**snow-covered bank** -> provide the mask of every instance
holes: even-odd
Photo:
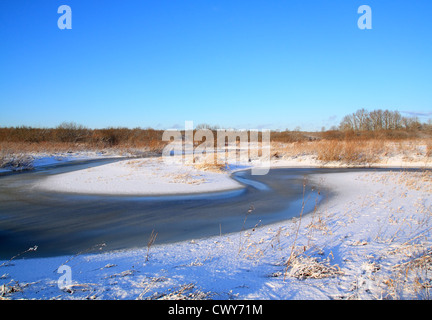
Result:
[[[370,139],[368,140],[347,140],[343,141],[333,140],[320,140],[316,141],[285,143],[275,142],[271,144],[272,166],[279,165],[284,163],[291,167],[306,166],[339,167],[367,167],[430,168],[432,167],[432,155],[429,141],[425,139],[394,141],[386,139]]]
[[[305,167],[312,168],[349,168],[362,167],[385,168],[417,168],[422,169],[432,168],[432,159],[428,158],[407,159],[400,155],[386,158],[374,163],[362,164],[349,164],[338,161],[321,161],[316,159],[316,156],[310,155],[301,155],[297,156],[288,156],[277,159],[271,159],[271,168],[284,168],[282,167],[297,168]]]
[[[430,172],[377,172],[369,173],[349,172],[342,173],[314,175],[313,179],[334,190],[334,194],[315,211],[301,218],[227,235],[167,245],[154,245],[142,249],[92,254],[39,259],[16,259],[9,262],[0,262],[0,294],[3,298],[72,299],[175,299],[183,298],[210,299],[417,299],[430,298],[432,259],[431,242],[432,216],[432,185]],[[63,275],[56,272],[61,265],[70,267],[72,283],[60,290],[57,282]],[[259,221],[259,217],[252,213],[246,219]]]
[[[180,161],[169,165],[166,165],[161,157],[155,158],[138,159],[126,160],[85,169],[51,176],[37,184],[35,187],[50,191],[71,192],[90,194],[142,195],[153,195],[191,193],[211,192],[229,190],[242,188],[242,185],[229,177],[229,173],[224,171],[218,172],[200,170],[191,165],[183,165]]]
[[[35,187],[49,191],[89,194],[134,195],[161,195],[212,192],[231,190],[242,188],[241,184],[229,177],[230,173],[239,170],[251,168],[258,165],[254,160],[250,162],[232,164],[228,163],[224,171],[215,165],[216,170],[207,170],[206,165],[186,164],[180,158],[167,165],[161,157],[124,160],[99,166],[51,176],[40,182]],[[338,162],[327,162],[317,161],[315,156],[308,155],[306,156],[290,157],[279,159],[271,159],[271,168],[336,168],[365,167],[365,165],[349,165]],[[379,163],[373,164],[373,167],[382,168],[430,168],[432,163],[424,160],[412,161],[407,161],[400,157],[393,157]],[[38,164],[44,164],[43,159],[39,159]],[[66,158],[59,161],[69,161]],[[54,160],[48,158],[48,162]]]
[[[77,161],[88,160],[93,160],[109,158],[119,158],[123,156],[115,153],[104,153],[92,151],[81,151],[77,152],[57,153],[36,153],[20,155],[22,157],[26,160],[24,164],[23,161],[11,161],[11,165],[4,165],[4,167],[0,168],[0,173],[16,172],[43,168],[51,166],[65,163],[69,163]],[[15,156],[10,156],[13,158]]]

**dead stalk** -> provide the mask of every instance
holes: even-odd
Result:
[[[35,251],[37,250],[38,246],[33,246],[35,247],[30,247],[30,248],[12,257],[12,258],[5,262],[0,265],[0,267],[4,266],[8,264],[13,260],[18,257],[28,252]]]
[[[246,222],[248,215],[252,213],[255,209],[253,205],[250,205],[250,206],[245,216],[245,219],[244,219],[242,228],[239,235],[239,249],[238,254],[239,252],[239,255],[242,250],[242,232],[244,231]]]
[[[291,262],[291,260],[293,256],[294,250],[298,236],[302,219],[302,215],[304,210],[305,204],[305,193],[306,181],[304,178],[303,185],[303,195],[302,206],[300,214],[299,221],[296,232],[295,238],[291,248],[290,256],[289,257],[285,264],[286,264],[286,267],[284,273],[284,281],[285,281],[289,266]]]
[[[154,243],[156,239],[158,233],[155,233],[154,229],[153,229],[149,238],[147,245],[147,248],[146,263],[149,259],[149,252],[151,247]]]

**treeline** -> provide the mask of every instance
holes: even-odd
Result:
[[[16,142],[39,143],[44,142],[53,143],[85,144],[90,146],[103,148],[108,147],[123,146],[138,147],[158,145],[162,140],[163,131],[150,128],[146,129],[137,128],[133,129],[125,128],[90,129],[75,123],[67,122],[60,125],[55,128],[35,128],[23,126],[19,127],[0,128],[0,142]]]
[[[334,126],[329,130],[322,130],[319,132],[306,132],[298,130],[288,131],[290,130],[273,132],[271,136],[272,141],[287,142],[294,142],[318,140],[324,139],[327,140],[352,140],[383,139],[402,139],[425,138],[432,138],[432,119],[427,122],[422,122],[416,117],[404,117],[397,111],[393,111],[377,109],[370,112],[364,109],[360,109],[355,112],[344,117],[338,127]]]
[[[350,115],[346,115],[342,120],[339,127],[343,131],[351,130],[354,131],[376,131],[401,130],[418,131],[424,129],[430,129],[431,125],[427,124],[421,123],[417,117],[404,117],[397,111],[393,111],[377,109],[370,112],[364,109],[360,109]]]
[[[315,132],[306,132],[299,130],[271,131],[271,141],[288,142],[310,141],[323,139],[327,140],[380,139],[432,138],[432,120],[427,123],[421,122],[415,117],[404,117],[397,111],[379,110],[368,111],[364,109],[360,109],[355,112],[344,117],[338,127],[333,127],[329,130],[323,130]],[[90,129],[72,122],[65,122],[54,128],[33,128],[28,126],[0,128],[0,142],[17,143],[54,143],[82,145],[95,148],[124,147],[142,148],[146,147],[156,150],[162,149],[167,142],[162,141],[163,130],[158,130],[150,128],[116,128]],[[205,124],[198,124],[195,129],[210,129],[216,137],[216,132],[219,127]]]

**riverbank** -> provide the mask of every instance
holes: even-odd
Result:
[[[303,140],[295,142],[282,142],[272,141],[270,147],[271,167],[367,167],[432,168],[432,145],[429,139],[424,138],[408,139],[375,139],[345,140]],[[4,172],[28,170],[42,166],[80,159],[102,159],[107,157],[130,158],[142,158],[160,156],[163,148],[159,144],[157,148],[145,147],[125,147],[99,148],[76,144],[55,145],[24,143],[18,144],[10,143],[0,145],[0,173]],[[242,164],[250,167],[256,159],[249,159],[252,161]],[[246,150],[242,150],[243,155],[247,158]]]
[[[220,167],[202,169],[192,165],[185,165],[179,160],[169,165],[165,164],[162,157],[155,158],[135,159],[125,160],[99,166],[51,176],[37,184],[35,188],[53,192],[63,192],[89,194],[124,195],[162,195],[185,194],[233,190],[242,188],[241,184],[229,177],[230,170]]]
[[[99,253],[83,253],[72,256],[38,259],[25,259],[25,254],[9,262],[0,261],[1,297],[11,299],[248,299],[428,299],[431,281],[431,273],[432,185],[430,172],[393,171],[389,172],[355,172],[314,175],[313,180],[333,189],[334,195],[310,213],[299,218],[261,227],[257,221],[257,227],[230,234],[166,245],[157,245],[157,238],[141,249],[104,252],[102,244]],[[72,283],[62,289],[58,287],[60,275],[55,270],[64,265],[70,267]],[[255,219],[253,213],[247,216],[248,221]]]
[[[247,161],[228,162],[223,165],[217,164],[214,156],[211,154],[193,163],[186,163],[180,156],[172,157],[170,164],[166,163],[162,157],[154,157],[134,158],[72,172],[54,175],[37,184],[36,188],[52,192],[80,193],[85,194],[131,195],[162,195],[185,194],[234,190],[243,186],[229,177],[232,172],[259,166],[260,158],[251,158]],[[310,146],[303,144],[300,154],[298,148],[288,144],[280,144],[272,146],[270,163],[272,168],[361,168],[365,167],[384,168],[432,168],[432,163],[426,151],[426,144],[411,146],[401,153],[398,146],[386,146],[385,152],[381,149],[380,153],[374,153],[376,149],[361,149],[356,157],[372,160],[369,162],[348,162],[343,159],[336,160],[332,158],[324,160],[312,152],[324,152],[316,150],[312,146],[318,146],[316,142],[312,142]],[[70,161],[74,159],[91,158],[101,159],[114,156],[120,159],[128,154],[87,154],[68,155],[68,157],[56,156],[55,158],[35,156],[35,166],[42,166],[48,163]],[[242,150],[247,155],[242,159],[248,159],[247,150]],[[230,157],[235,160],[234,150]],[[364,156],[365,152],[375,155]],[[297,148],[294,154],[292,148]]]

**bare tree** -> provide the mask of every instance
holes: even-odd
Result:
[[[357,131],[369,131],[392,130],[399,130],[403,129],[410,130],[421,130],[422,126],[418,118],[404,117],[397,111],[393,111],[377,109],[370,112],[364,109],[359,109],[354,113],[345,116],[342,120],[339,126],[340,130],[346,131],[350,130]]]
[[[57,129],[57,135],[60,141],[65,142],[74,142],[74,143],[84,139],[88,134],[89,133],[88,129],[81,125],[77,124],[73,122],[63,122],[63,123],[59,125],[56,129]]]

